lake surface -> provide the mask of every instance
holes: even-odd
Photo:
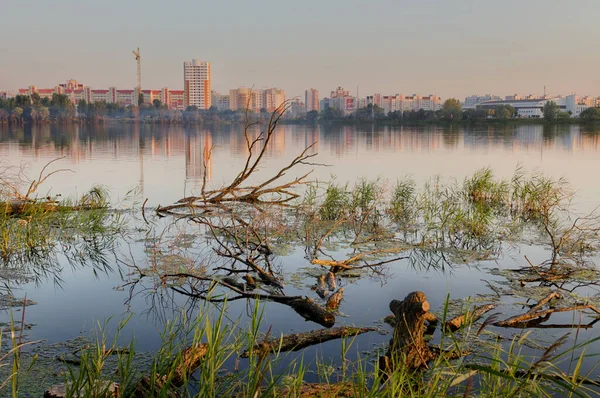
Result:
[[[311,153],[319,153],[311,160],[324,166],[303,166],[290,172],[289,177],[296,177],[312,169],[311,180],[353,182],[359,178],[382,179],[390,184],[409,175],[421,186],[433,176],[461,181],[483,167],[490,167],[498,177],[510,178],[519,165],[529,172],[538,171],[555,178],[565,177],[578,193],[573,203],[579,212],[589,212],[600,203],[600,185],[597,174],[600,169],[600,133],[577,126],[524,125],[520,126],[446,127],[428,126],[412,127],[279,126],[266,154],[266,162],[254,182],[282,168],[307,146],[314,144]],[[0,159],[3,164],[28,164],[30,177],[36,175],[49,160],[64,156],[55,166],[72,170],[52,176],[40,192],[74,197],[99,184],[108,187],[112,201],[117,208],[138,207],[147,199],[146,208],[171,204],[184,197],[199,192],[205,172],[210,186],[218,187],[235,177],[243,165],[247,151],[242,126],[208,126],[192,127],[124,124],[108,124],[101,126],[47,126],[18,128],[0,127]],[[88,266],[72,266],[62,255],[57,258],[60,283],[52,276],[21,285],[16,293],[39,303],[26,308],[26,322],[36,325],[27,334],[30,340],[42,339],[52,343],[75,337],[112,317],[111,326],[130,313],[134,313],[121,337],[124,342],[135,337],[139,350],[155,350],[160,344],[160,331],[174,313],[198,304],[176,294],[157,295],[153,286],[137,286],[135,292],[117,288],[130,280],[124,260],[144,266],[148,261],[144,240],[134,234],[120,238],[119,250],[108,262],[111,268],[101,272]],[[513,268],[523,264],[523,254],[536,263],[548,259],[548,251],[536,246],[519,244],[506,251],[499,259],[476,262],[469,265],[451,264],[445,271],[411,266],[408,259],[389,265],[387,278],[370,277],[347,282],[337,323],[372,326],[389,314],[388,303],[418,289],[426,293],[433,309],[441,309],[448,294],[455,300],[492,292],[482,280],[501,282],[504,278],[490,271],[497,268]],[[265,306],[264,326],[274,325],[274,332],[304,331],[319,328],[316,324],[305,321],[282,305],[270,303]],[[290,275],[311,266],[301,248],[292,248],[281,261]],[[390,337],[372,333],[357,339],[357,352],[364,352],[388,341]],[[306,354],[335,358],[341,342],[335,341],[307,349]],[[234,320],[247,313],[246,302],[232,302],[228,314]],[[306,294],[306,289],[287,282],[286,295]],[[597,327],[579,332],[579,341],[600,335]],[[535,331],[543,341],[552,341],[564,333]],[[571,322],[573,314],[562,314],[553,320]],[[599,294],[593,286],[582,293],[594,297]]]

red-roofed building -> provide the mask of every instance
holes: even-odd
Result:
[[[168,105],[169,109],[173,109],[184,110],[185,108],[184,101],[185,95],[185,91],[183,90],[168,90],[168,101],[164,102],[169,104]]]
[[[35,84],[28,87],[14,92],[4,92],[0,93],[2,97],[10,98],[16,95],[31,95],[37,92],[41,98],[52,98],[53,93],[67,95],[72,103],[76,104],[81,100],[88,102],[96,102],[103,101],[109,103],[117,103],[121,106],[137,105],[138,101],[138,94],[137,89],[130,89],[120,90],[115,87],[111,87],[107,89],[93,89],[72,79],[64,83],[60,84],[54,88],[47,88],[39,89]],[[164,88],[160,90],[141,90],[144,97],[144,103],[151,104],[156,98],[173,109],[183,109],[184,94],[184,90],[168,90],[168,88]]]

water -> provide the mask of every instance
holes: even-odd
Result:
[[[253,181],[259,181],[274,174],[307,146],[314,144],[311,161],[323,166],[302,166],[288,173],[289,179],[314,169],[309,179],[353,183],[357,178],[380,179],[389,185],[408,175],[422,185],[433,176],[460,181],[482,167],[490,167],[498,177],[509,178],[519,165],[528,171],[539,171],[556,178],[565,177],[578,193],[573,203],[580,212],[589,212],[600,203],[600,185],[594,175],[600,167],[600,133],[577,126],[524,125],[504,127],[424,127],[280,126],[266,153],[265,164]],[[190,127],[128,124],[108,124],[101,126],[48,126],[17,128],[0,127],[0,158],[3,165],[28,164],[29,176],[35,176],[49,160],[65,157],[54,165],[71,170],[53,175],[42,190],[43,194],[79,195],[97,184],[108,186],[115,207],[122,208],[148,200],[146,207],[170,204],[187,195],[198,193],[206,174],[209,186],[217,187],[231,180],[241,169],[247,152],[241,126],[214,126]],[[154,286],[140,284],[133,289],[115,289],[131,280],[121,260],[135,260],[139,266],[148,261],[139,237],[131,236],[122,239],[119,252],[109,259],[110,270],[98,273],[89,267],[71,267],[63,257],[58,258],[61,283],[57,284],[50,277],[21,286],[20,294],[39,303],[26,309],[26,321],[35,325],[28,333],[28,338],[56,342],[77,336],[111,317],[111,328],[130,312],[134,314],[122,336],[124,342],[135,336],[139,350],[152,350],[158,347],[163,323],[180,309],[196,305],[180,295],[169,292],[154,293]],[[539,262],[547,258],[547,251],[535,246],[520,245],[494,261],[484,261],[468,266],[452,264],[445,272],[412,267],[406,259],[389,267],[388,278],[372,277],[348,281],[338,323],[370,326],[389,314],[388,301],[402,298],[412,290],[426,291],[433,310],[441,308],[448,293],[454,300],[492,292],[482,280],[502,281],[503,277],[489,273],[492,268],[511,268],[522,265],[524,253]],[[315,329],[318,325],[305,321],[282,305],[269,302],[265,311],[265,325],[273,325],[275,333]],[[283,259],[286,271],[291,274],[311,266],[299,247]],[[373,333],[357,339],[358,351],[369,350],[390,338]],[[307,349],[306,355],[322,354],[334,358],[340,342],[331,342],[320,347]],[[228,315],[234,320],[247,312],[246,303],[239,301],[233,303]],[[307,294],[307,288],[287,284],[286,295]],[[595,329],[581,331],[579,339],[599,336]],[[571,322],[572,314],[556,314],[553,321]],[[536,332],[541,338],[550,341],[561,334]],[[594,289],[588,289],[585,294],[598,294]]]

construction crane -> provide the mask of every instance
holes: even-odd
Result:
[[[138,96],[142,95],[141,86],[141,59],[140,50],[138,46],[137,50],[138,51],[134,50],[131,52],[135,55],[137,63],[137,82]],[[138,97],[138,105],[142,105],[141,104]]]

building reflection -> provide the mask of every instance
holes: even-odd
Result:
[[[213,179],[213,149],[226,158],[244,158],[249,154],[243,126],[236,125],[183,127],[179,126],[139,124],[108,124],[102,125],[80,125],[0,126],[0,156],[4,158],[12,153],[18,152],[21,156],[36,159],[64,157],[73,164],[100,159],[117,159],[139,162],[139,183],[143,190],[145,162],[158,159],[172,159],[183,162],[186,180],[197,183],[202,181],[205,174],[209,181]],[[343,125],[319,126],[304,126],[292,125],[279,127],[265,151],[265,158],[278,158],[295,155],[314,143],[309,153],[319,153],[325,157],[343,157],[350,154],[363,153],[383,153],[457,151],[477,152],[486,151],[528,152],[560,151],[569,152],[600,151],[600,132],[597,128],[577,125],[523,125],[462,127],[420,126],[375,126],[359,127]],[[257,140],[256,154],[265,142],[259,138],[265,127],[256,125],[247,130],[250,141]]]

